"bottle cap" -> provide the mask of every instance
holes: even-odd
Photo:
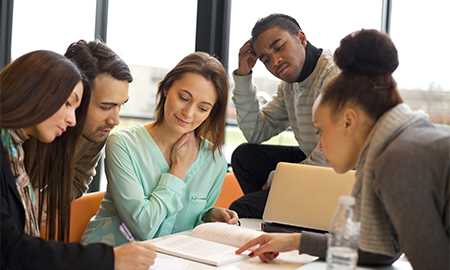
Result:
[[[347,195],[344,195],[339,197],[339,204],[347,206],[353,206],[355,203],[355,198],[351,196]]]

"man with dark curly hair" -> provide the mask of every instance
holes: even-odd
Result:
[[[275,169],[277,163],[282,161],[295,163],[302,162],[315,165],[327,165],[317,146],[318,139],[311,121],[312,104],[322,90],[324,85],[337,73],[337,69],[333,63],[331,53],[315,47],[307,39],[305,34],[296,20],[288,15],[280,14],[272,14],[259,20],[254,26],[251,39],[245,42],[239,53],[239,66],[233,73],[235,84],[233,95],[233,99],[237,112],[237,118],[238,124],[248,142],[239,146],[233,153],[231,163],[235,174],[245,195],[233,203],[230,208],[238,212],[240,217],[261,218],[266,203],[270,181],[267,181],[270,172]],[[252,70],[258,58],[274,76],[281,79],[276,96],[261,109],[256,97],[256,88],[252,83]],[[299,146],[260,145],[259,144],[288,129],[292,129]]]

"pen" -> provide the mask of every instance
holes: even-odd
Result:
[[[121,224],[120,222],[119,229],[120,231],[125,238],[130,242],[135,241],[135,240],[129,229],[127,228],[126,224],[122,222]]]

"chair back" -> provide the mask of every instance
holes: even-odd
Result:
[[[243,196],[243,193],[238,182],[236,178],[232,172],[228,172],[225,176],[223,185],[221,191],[221,192],[215,204],[216,207],[228,208],[232,202],[239,198],[239,197]]]
[[[104,196],[105,192],[94,192],[92,193],[88,193],[73,201],[71,204],[70,228],[69,235],[69,242],[80,242],[83,233],[87,225],[92,217],[96,214],[100,204]]]

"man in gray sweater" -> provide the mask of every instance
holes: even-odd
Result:
[[[338,70],[334,64],[330,53],[317,48],[307,41],[306,37],[296,20],[289,16],[282,14],[272,14],[259,20],[255,25],[252,31],[252,38],[243,45],[239,53],[239,67],[233,74],[235,85],[233,93],[233,99],[237,112],[237,118],[238,124],[248,142],[239,146],[233,153],[231,163],[235,174],[245,195],[233,203],[229,208],[238,212],[240,217],[261,218],[267,198],[270,182],[266,182],[271,171],[275,169],[278,162],[301,162],[319,165],[327,165],[317,146],[318,138],[313,127],[311,119],[312,106],[314,101],[328,81],[337,74]],[[256,88],[252,83],[252,69],[256,63],[258,58],[274,76],[282,80],[272,101],[260,109],[256,95]],[[293,131],[299,147],[271,145],[261,145],[261,143],[289,128]]]

